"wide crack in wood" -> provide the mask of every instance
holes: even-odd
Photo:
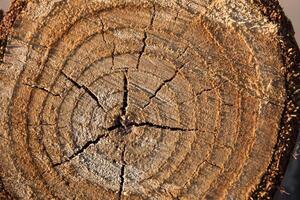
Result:
[[[127,75],[128,71],[126,69],[124,75],[123,80],[124,84],[123,85],[123,104],[121,108],[121,115],[124,116],[126,115],[127,111],[129,96],[128,95],[128,80]]]
[[[129,130],[130,126],[127,126],[126,113],[127,115],[128,100],[129,96],[128,95],[128,80],[127,75],[128,71],[126,70],[124,74],[124,79],[123,77],[124,84],[123,88],[124,86],[123,104],[121,108],[121,116],[118,116],[115,121],[115,125],[110,128],[106,129],[108,131],[112,131],[116,129],[120,129],[121,133],[123,129],[125,132],[129,132]],[[55,167],[63,164],[71,160],[76,157],[83,152],[92,145],[96,145],[102,138],[105,138],[109,135],[107,134],[103,135],[99,135],[95,140],[89,141],[80,149],[63,161],[52,165]],[[78,88],[81,89],[81,88],[85,90],[97,103],[100,107],[104,110],[100,104],[100,103],[96,95],[85,86],[78,83],[73,79],[64,73],[62,72],[63,75]]]
[[[126,164],[125,159],[125,154],[126,146],[124,145],[121,155],[121,163],[120,174],[119,179],[120,177],[120,183],[117,199],[120,200],[122,199],[122,194],[124,189],[125,177],[125,168]]]
[[[65,77],[68,80],[77,88],[79,89],[83,89],[94,101],[95,99],[95,101],[100,108],[105,111],[104,107],[101,104],[97,96],[97,95],[94,94],[87,86],[83,85],[81,85],[78,83],[73,79],[63,72],[61,72]]]
[[[103,134],[105,135],[100,135],[94,140],[89,141],[84,145],[77,151],[70,156],[66,159],[58,163],[53,164],[53,167],[56,167],[61,165],[65,163],[70,161],[79,155],[83,153],[84,153],[84,151],[92,145],[94,145],[98,144],[101,139],[104,139],[108,137],[108,134]]]
[[[123,80],[123,104],[121,108],[121,116],[118,116],[116,119],[113,127],[107,129],[108,131],[112,131],[115,129],[119,129],[120,132],[125,134],[130,132],[131,128],[128,124],[127,115],[127,111],[129,99],[128,80],[128,70],[125,70]],[[120,183],[119,190],[117,195],[117,199],[120,200],[122,199],[122,194],[124,189],[125,177],[125,166],[126,164],[125,159],[125,155],[126,145],[124,144],[120,159],[121,161],[121,165],[119,179],[120,177]],[[121,138],[121,139],[123,143],[123,138]]]
[[[125,121],[126,125],[123,125],[124,123],[117,121],[114,125],[106,129],[107,131],[111,131],[122,128],[125,126],[127,130],[131,130],[132,127],[150,127],[164,130],[177,131],[199,131],[199,129],[190,129],[179,127],[175,127],[164,125],[157,124],[150,122],[146,122],[148,121],[138,123],[136,122],[126,122]]]
[[[116,46],[113,42],[112,46],[113,45],[111,54],[112,60],[112,70],[114,68],[115,64],[115,58],[116,50]]]

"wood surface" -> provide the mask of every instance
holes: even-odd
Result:
[[[278,137],[287,97],[286,84],[287,69],[282,57],[282,47],[280,43],[280,25],[266,17],[261,10],[263,6],[247,0],[199,0],[195,1],[187,0],[43,0],[39,1],[15,1],[14,5],[22,5],[23,9],[4,19],[7,26],[2,32],[5,36],[5,51],[0,70],[0,171],[3,196],[19,199],[99,199],[103,200],[174,199],[190,200],[207,199],[249,199],[260,183],[277,151]],[[6,20],[18,17],[9,24]]]

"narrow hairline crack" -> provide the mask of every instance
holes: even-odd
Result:
[[[144,31],[144,36],[142,40],[143,45],[141,51],[140,50],[139,54],[136,67],[137,71],[139,68],[141,59],[145,51],[147,45],[146,40],[148,39],[148,35],[146,31]],[[150,21],[148,29],[151,29],[153,26],[156,15],[156,7],[154,3],[153,6],[153,10]]]
[[[223,81],[217,85],[211,88],[204,89],[199,92],[196,93],[195,96],[190,99],[187,100],[179,103],[179,105],[183,105],[181,104],[194,100],[195,97],[198,97],[202,95],[203,93],[212,91],[218,89],[224,84],[228,82],[226,79],[225,81]]]
[[[154,92],[149,98],[149,101],[143,106],[143,110],[144,109],[149,106],[152,101],[152,99],[156,97],[158,93],[166,84],[171,82],[176,77],[180,71],[187,63],[184,63],[186,64],[182,64],[179,68],[177,68],[174,74],[168,79],[164,80]]]
[[[63,72],[61,72],[65,77],[68,80],[77,88],[80,89],[82,89],[93,99],[102,110],[106,111],[102,105],[101,104],[96,94],[93,93],[87,86],[83,85],[81,85],[78,83],[73,79]]]
[[[142,40],[143,45],[141,51],[140,50],[139,55],[137,61],[136,69],[138,70],[140,65],[141,59],[145,51],[146,47],[147,46],[146,41],[148,37],[146,30],[144,33],[144,36]]]
[[[100,21],[102,28],[101,32],[102,38],[106,45],[107,44],[108,44],[105,38],[105,34],[104,36],[105,32],[104,29],[105,31],[105,26],[103,22],[102,18],[100,18]]]
[[[94,145],[98,144],[101,139],[103,139],[107,138],[109,134],[108,133],[103,135],[98,135],[96,139],[89,141],[83,145],[80,149],[75,152],[70,156],[66,159],[60,162],[53,164],[53,167],[55,167],[65,164],[65,163],[70,161],[81,154],[92,145]]]
[[[106,45],[110,45],[109,44],[106,39],[105,36],[105,26],[103,21],[101,17],[99,18],[101,25],[102,28],[101,33],[102,39]],[[112,70],[115,65],[115,58],[116,46],[114,42],[112,45],[111,55],[112,59],[112,66],[111,68]]]
[[[262,100],[267,102],[268,103],[279,107],[284,108],[284,103],[279,103],[281,102],[276,101],[276,99],[272,100],[273,99],[269,99],[268,95],[262,92],[261,91],[251,87],[247,86],[246,87],[241,84],[237,83],[229,78],[225,76],[219,75],[219,74],[217,75],[226,80],[223,82],[228,82],[237,88],[242,91],[242,90],[246,92],[246,93],[259,100]],[[259,93],[261,94],[257,94],[257,92]]]
[[[200,130],[196,128],[196,129],[183,128],[179,127],[175,127],[164,125],[155,124],[151,122],[144,122],[138,123],[132,122],[134,123],[129,123],[130,126],[137,127],[148,127],[146,126],[150,127],[164,130],[177,131],[198,131]]]
[[[183,50],[176,58],[176,59],[180,59],[187,51],[189,47],[190,46],[186,46]]]
[[[34,84],[23,83],[23,85],[36,89],[38,89],[50,94],[53,96],[61,97],[61,94],[57,94],[53,92],[52,92],[48,89],[44,87],[39,86]]]
[[[152,28],[153,26],[156,15],[156,7],[154,3],[153,6],[153,10],[152,15],[150,21],[150,26],[148,27]]]

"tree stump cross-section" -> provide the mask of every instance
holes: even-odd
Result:
[[[278,142],[278,133],[287,97],[286,86],[286,69],[282,59],[279,37],[279,25],[269,20],[261,11],[259,5],[243,0],[236,1],[218,0],[179,1],[133,0],[41,0],[43,1],[25,1],[22,12],[15,13],[16,20],[6,30],[5,51],[0,69],[0,108],[2,113],[0,119],[0,175],[5,194],[12,198],[29,199],[131,199],[248,199],[259,184],[271,161]]]

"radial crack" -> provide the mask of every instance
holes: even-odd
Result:
[[[137,123],[133,122],[128,124],[130,125],[128,126],[140,127],[144,127],[146,126],[160,129],[164,130],[177,131],[199,131],[199,129],[189,129],[178,127],[174,127],[163,125],[155,124],[151,122],[145,122]]]
[[[212,166],[222,170],[222,167],[218,166],[218,165],[213,163],[208,160],[205,160],[206,163]]]
[[[61,97],[61,96],[62,95],[58,94],[52,92],[48,89],[37,85],[25,83],[23,83],[23,85],[33,88],[41,90],[52,95],[52,96],[56,96]]]
[[[111,52],[112,60],[112,70],[114,68],[115,64],[115,56],[116,46],[113,42],[112,54]]]
[[[120,184],[117,198],[119,199],[117,200],[121,200],[122,198],[122,194],[124,189],[125,177],[125,168],[126,164],[125,159],[125,154],[126,146],[124,145],[121,155],[121,162],[122,166],[121,164],[120,174],[119,179],[120,177]]]
[[[147,33],[145,32],[144,31],[144,36],[142,40],[143,45],[141,51],[140,50],[137,62],[136,69],[139,69],[140,61],[145,51],[146,47],[147,46],[146,41],[148,37]]]
[[[199,92],[195,94],[195,96],[190,99],[189,99],[185,101],[180,102],[179,105],[183,105],[181,104],[191,101],[196,97],[198,97],[202,95],[203,93],[212,91],[216,89],[218,89],[224,84],[229,81],[226,80],[222,82],[215,86],[211,88],[204,89]],[[229,104],[228,105],[229,107]]]
[[[116,124],[106,129],[107,131],[111,131],[115,130],[119,128],[122,128],[122,125],[118,120],[117,123],[114,123]]]
[[[124,91],[123,98],[123,104],[121,110],[121,115],[124,116],[126,115],[127,111],[129,96],[128,95],[128,80],[127,75],[128,71],[126,70],[124,74],[123,83],[124,81],[123,90]]]
[[[154,21],[156,16],[156,7],[154,3],[153,8],[153,10],[152,15],[150,21],[150,28],[154,27],[153,26]]]
[[[92,145],[96,145],[101,139],[104,139],[108,137],[108,134],[103,134],[105,135],[100,135],[94,140],[89,141],[84,145],[77,151],[70,156],[66,159],[58,163],[53,164],[53,167],[56,167],[61,165],[65,163],[70,161],[82,153],[88,148]]]
[[[176,70],[172,77],[171,77],[168,79],[163,81],[155,91],[149,98],[149,101],[143,106],[144,110],[147,106],[149,106],[153,98],[155,98],[160,90],[168,83],[169,83],[176,77],[179,72],[184,66],[186,64],[181,65],[177,70],[176,68]]]
[[[80,89],[84,89],[84,90],[91,98],[95,100],[98,106],[103,110],[105,110],[103,106],[101,105],[99,100],[97,96],[86,86],[85,85],[81,85],[78,83],[73,79],[67,75],[63,72],[61,72],[67,79],[68,80],[77,88]]]
[[[105,31],[105,27],[102,19],[100,17],[100,21],[102,28],[101,32],[102,38],[106,45],[107,44],[108,44],[105,38],[105,37],[104,33],[105,35],[104,29]]]
[[[189,129],[178,127],[174,127],[165,125],[153,124],[155,123],[144,121],[146,122],[139,122],[141,123],[133,122],[129,122],[126,124],[126,128],[129,129],[132,127],[144,127],[146,126],[155,128],[160,129],[174,131],[200,131],[200,129]],[[114,125],[108,128],[105,128],[105,130],[110,131],[112,131],[123,127],[124,129],[124,125],[121,122],[117,121]]]
[[[175,58],[177,59],[181,58],[187,51],[189,47],[188,46],[184,48],[184,50]]]
[[[143,45],[141,51],[140,50],[137,62],[136,69],[139,69],[140,61],[145,51],[146,47],[147,46],[146,41],[148,37],[148,35],[146,31],[144,32],[144,36],[142,40]],[[154,3],[153,7],[153,11],[151,16],[150,23],[148,29],[153,27],[154,19],[155,21],[156,11],[156,7]]]

